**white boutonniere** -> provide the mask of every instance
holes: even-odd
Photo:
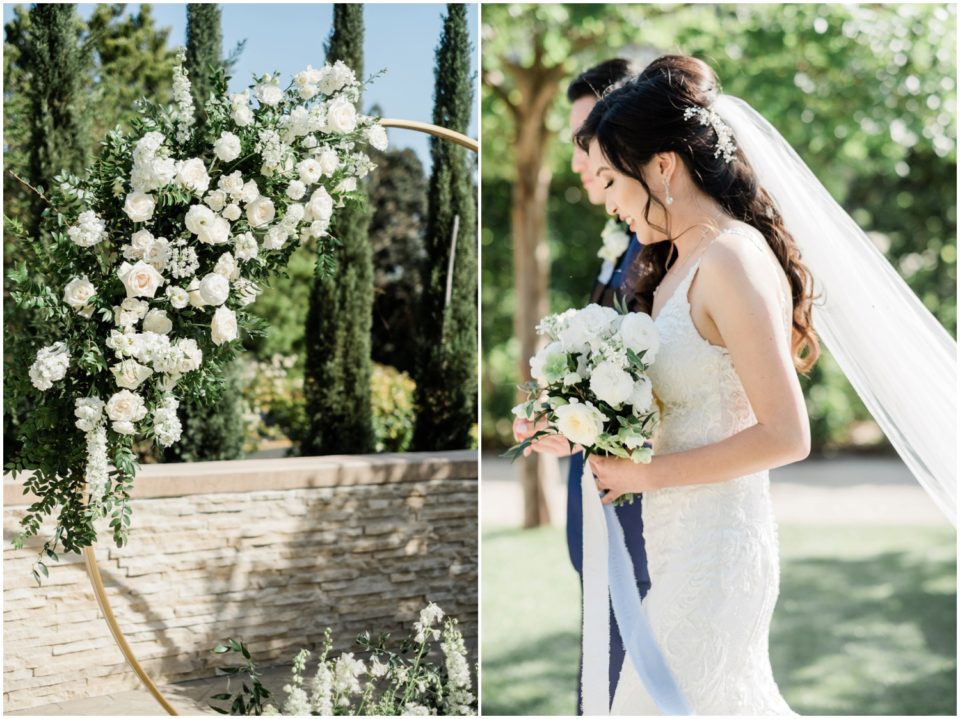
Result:
[[[603,245],[596,255],[604,260],[597,282],[605,283],[609,281],[613,273],[616,261],[626,250],[630,241],[630,236],[618,221],[611,218],[607,223],[601,234]]]

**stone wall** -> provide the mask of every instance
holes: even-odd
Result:
[[[105,530],[96,555],[119,624],[145,670],[159,683],[211,676],[224,659],[209,650],[225,637],[242,638],[262,665],[290,660],[299,648],[316,648],[329,625],[340,649],[347,649],[363,629],[403,635],[428,599],[459,620],[475,660],[477,635],[477,453],[467,452],[277,459],[145,466],[137,477],[133,504],[133,526],[128,547],[118,551]],[[97,696],[137,686],[138,680],[124,663],[98,608],[80,555],[63,555],[39,588],[30,571],[43,540],[35,540],[18,552],[10,546],[28,498],[8,477],[4,489],[4,708],[11,711],[82,696]]]

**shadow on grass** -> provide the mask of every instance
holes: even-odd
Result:
[[[780,687],[793,709],[803,714],[956,715],[956,564],[952,558],[935,559],[905,552],[888,552],[868,558],[840,560],[821,558],[796,559],[784,565],[780,601],[775,613],[770,642],[772,664]]]

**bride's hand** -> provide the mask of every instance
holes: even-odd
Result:
[[[602,504],[611,504],[624,494],[639,493],[655,488],[652,471],[652,464],[655,459],[649,464],[638,464],[626,459],[614,457],[590,456],[589,462],[599,490],[608,490],[602,498]]]
[[[559,434],[550,434],[533,441],[524,451],[524,456],[528,456],[533,451],[540,453],[558,456],[566,456],[583,450],[578,444],[571,450],[569,442]],[[538,432],[548,428],[548,424],[544,419],[536,423],[520,418],[516,418],[513,423],[513,431],[516,442],[521,442]]]

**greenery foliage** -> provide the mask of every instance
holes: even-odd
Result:
[[[424,290],[421,303],[416,374],[418,407],[414,446],[418,450],[462,449],[470,446],[470,431],[476,420],[476,212],[475,190],[465,148],[435,137],[431,141],[432,172],[429,189],[429,210],[425,244],[428,258],[423,268]],[[433,123],[460,132],[466,132],[473,99],[470,69],[470,46],[466,21],[466,7],[461,4],[448,4],[436,60]]]
[[[641,66],[661,53],[680,52],[702,57],[717,70],[726,93],[743,97],[778,128],[834,196],[866,231],[931,311],[953,335],[956,331],[956,17],[953,5],[684,5],[622,5],[488,6],[484,13],[483,127],[485,137],[510,137],[515,123],[501,96],[512,93],[510,63],[526,67],[537,53],[560,64],[567,78],[603,59],[619,55],[634,58]],[[511,336],[516,299],[511,282],[512,253],[510,240],[511,142],[484,142],[482,242],[484,444],[501,449],[511,443],[509,410],[514,403],[518,346]],[[583,304],[600,263],[595,257],[605,216],[603,208],[590,206],[570,165],[571,143],[554,141],[546,149],[553,175],[548,203],[551,312]],[[869,415],[827,352],[804,383],[815,448],[827,449],[852,443]],[[558,94],[547,122],[555,133],[565,132],[567,104]],[[595,38],[576,45],[576,37],[591,33]]]

